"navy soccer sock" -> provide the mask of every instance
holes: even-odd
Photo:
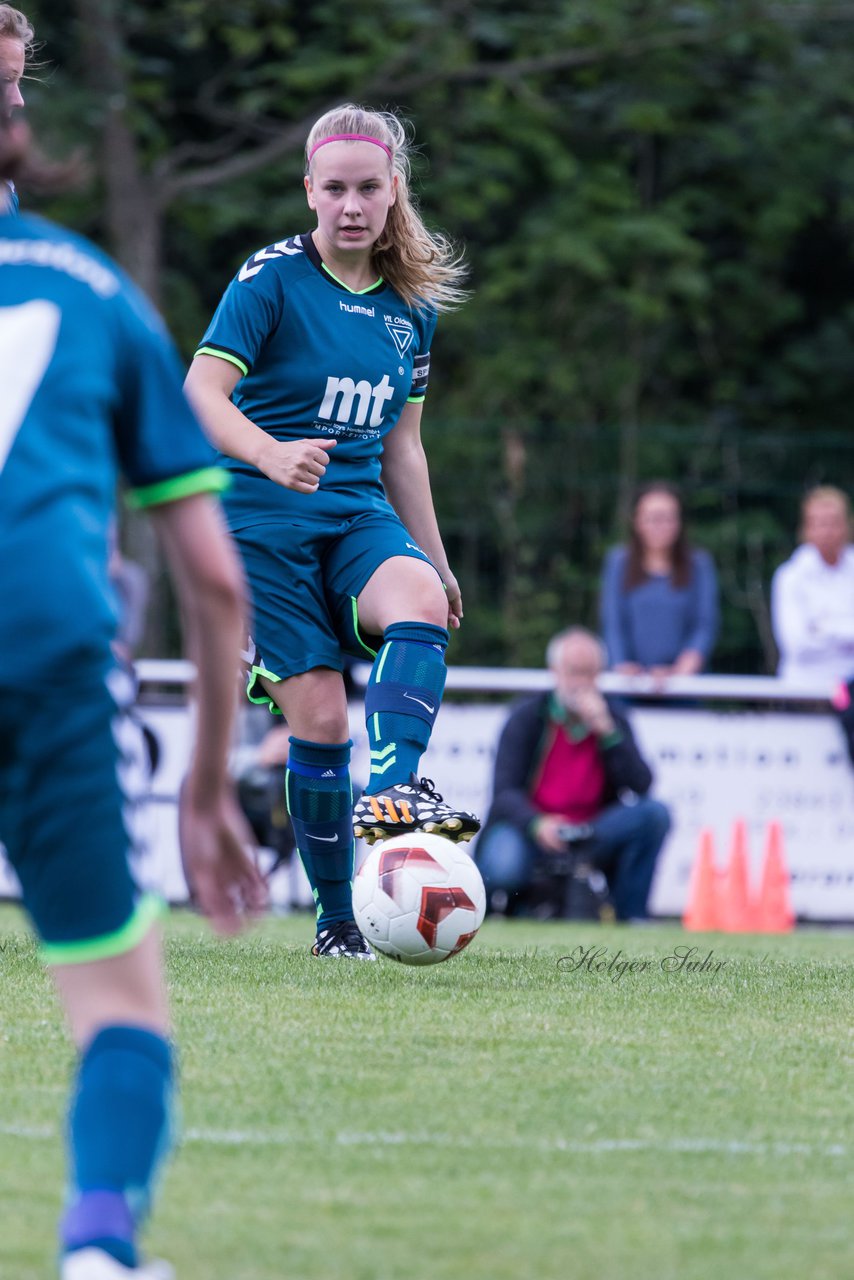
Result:
[[[351,884],[354,864],[354,840],[352,828],[352,791],[349,774],[350,744],[319,744],[291,737],[286,777],[286,798],[297,847],[313,892],[317,907],[318,929],[353,919]]]
[[[410,775],[417,772],[421,756],[427,747],[442,697],[446,676],[445,653],[450,635],[445,628],[422,622],[402,622],[389,625],[384,634],[384,643],[374,663],[365,697],[365,706],[371,765],[366,794],[375,794],[398,783],[409,781]]]
[[[158,1167],[171,1146],[171,1109],[173,1089],[173,1051],[162,1036],[140,1027],[115,1025],[101,1029],[81,1056],[75,1093],[70,1104],[68,1131],[72,1185],[71,1201],[61,1224],[61,1244],[65,1252],[97,1246],[130,1268],[137,1265],[135,1233],[149,1208]]]

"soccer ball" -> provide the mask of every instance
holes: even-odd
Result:
[[[416,832],[375,844],[354,879],[353,904],[356,921],[365,938],[379,953],[406,964],[425,965],[441,962],[463,950],[475,936],[484,918],[486,902],[483,880],[471,856],[458,845],[439,835]]]

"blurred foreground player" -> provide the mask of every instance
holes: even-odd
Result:
[[[226,757],[233,717],[233,681],[242,629],[242,576],[211,494],[224,480],[182,395],[178,360],[155,313],[110,261],[85,241],[41,220],[0,214],[0,730],[0,836],[21,883],[23,900],[57,985],[80,1057],[69,1109],[70,1191],[60,1230],[62,1280],[160,1280],[173,1274],[166,1264],[140,1264],[136,1241],[160,1160],[169,1147],[174,1062],[162,973],[158,899],[139,893],[129,870],[119,731],[129,677],[115,668],[111,648],[117,613],[108,574],[108,537],[119,465],[137,506],[150,508],[183,610],[186,642],[206,695],[199,707],[198,740],[185,788],[182,824],[186,870],[199,904],[221,932],[235,932],[264,901],[263,883],[246,850],[249,837],[226,782]],[[28,132],[6,116],[0,123],[0,182],[27,176]],[[22,680],[23,665],[41,675],[36,689]]]
[[[33,47],[35,36],[34,30],[27,17],[20,11],[3,2],[0,6],[0,117],[7,120],[14,110],[23,106],[24,102],[20,87],[27,60]],[[0,212],[16,212],[18,205],[17,195],[12,179],[1,179],[0,184]]]

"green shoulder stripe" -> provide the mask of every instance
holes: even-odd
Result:
[[[220,493],[229,487],[231,480],[229,473],[219,467],[211,466],[170,478],[144,487],[129,491],[126,496],[126,504],[133,509],[140,509],[172,502],[201,493]]]
[[[85,963],[118,956],[131,950],[141,942],[153,924],[167,914],[168,908],[163,900],[152,894],[145,894],[138,902],[129,920],[114,932],[94,938],[62,943],[43,943],[40,949],[41,958],[48,965]]]

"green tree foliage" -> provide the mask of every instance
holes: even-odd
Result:
[[[713,551],[721,571],[725,621],[716,666],[753,671],[774,663],[767,616],[767,578],[792,545],[800,493],[810,481],[854,485],[854,453],[848,439],[854,295],[851,225],[854,208],[854,4],[645,0],[535,0],[523,7],[504,0],[381,0],[364,8],[338,0],[302,5],[283,0],[76,0],[70,5],[44,0],[30,9],[54,71],[31,89],[32,108],[57,146],[81,138],[92,156],[93,188],[53,205],[53,211],[106,243],[159,300],[188,355],[233,271],[248,251],[311,225],[301,189],[303,138],[312,119],[334,102],[350,99],[398,109],[413,121],[421,151],[416,167],[425,217],[465,243],[471,265],[472,300],[439,328],[426,428],[440,518],[465,589],[466,624],[454,647],[457,661],[538,663],[548,634],[570,620],[596,622],[599,565],[606,546],[623,535],[631,491],[639,480],[660,475],[683,483],[695,537]]]

